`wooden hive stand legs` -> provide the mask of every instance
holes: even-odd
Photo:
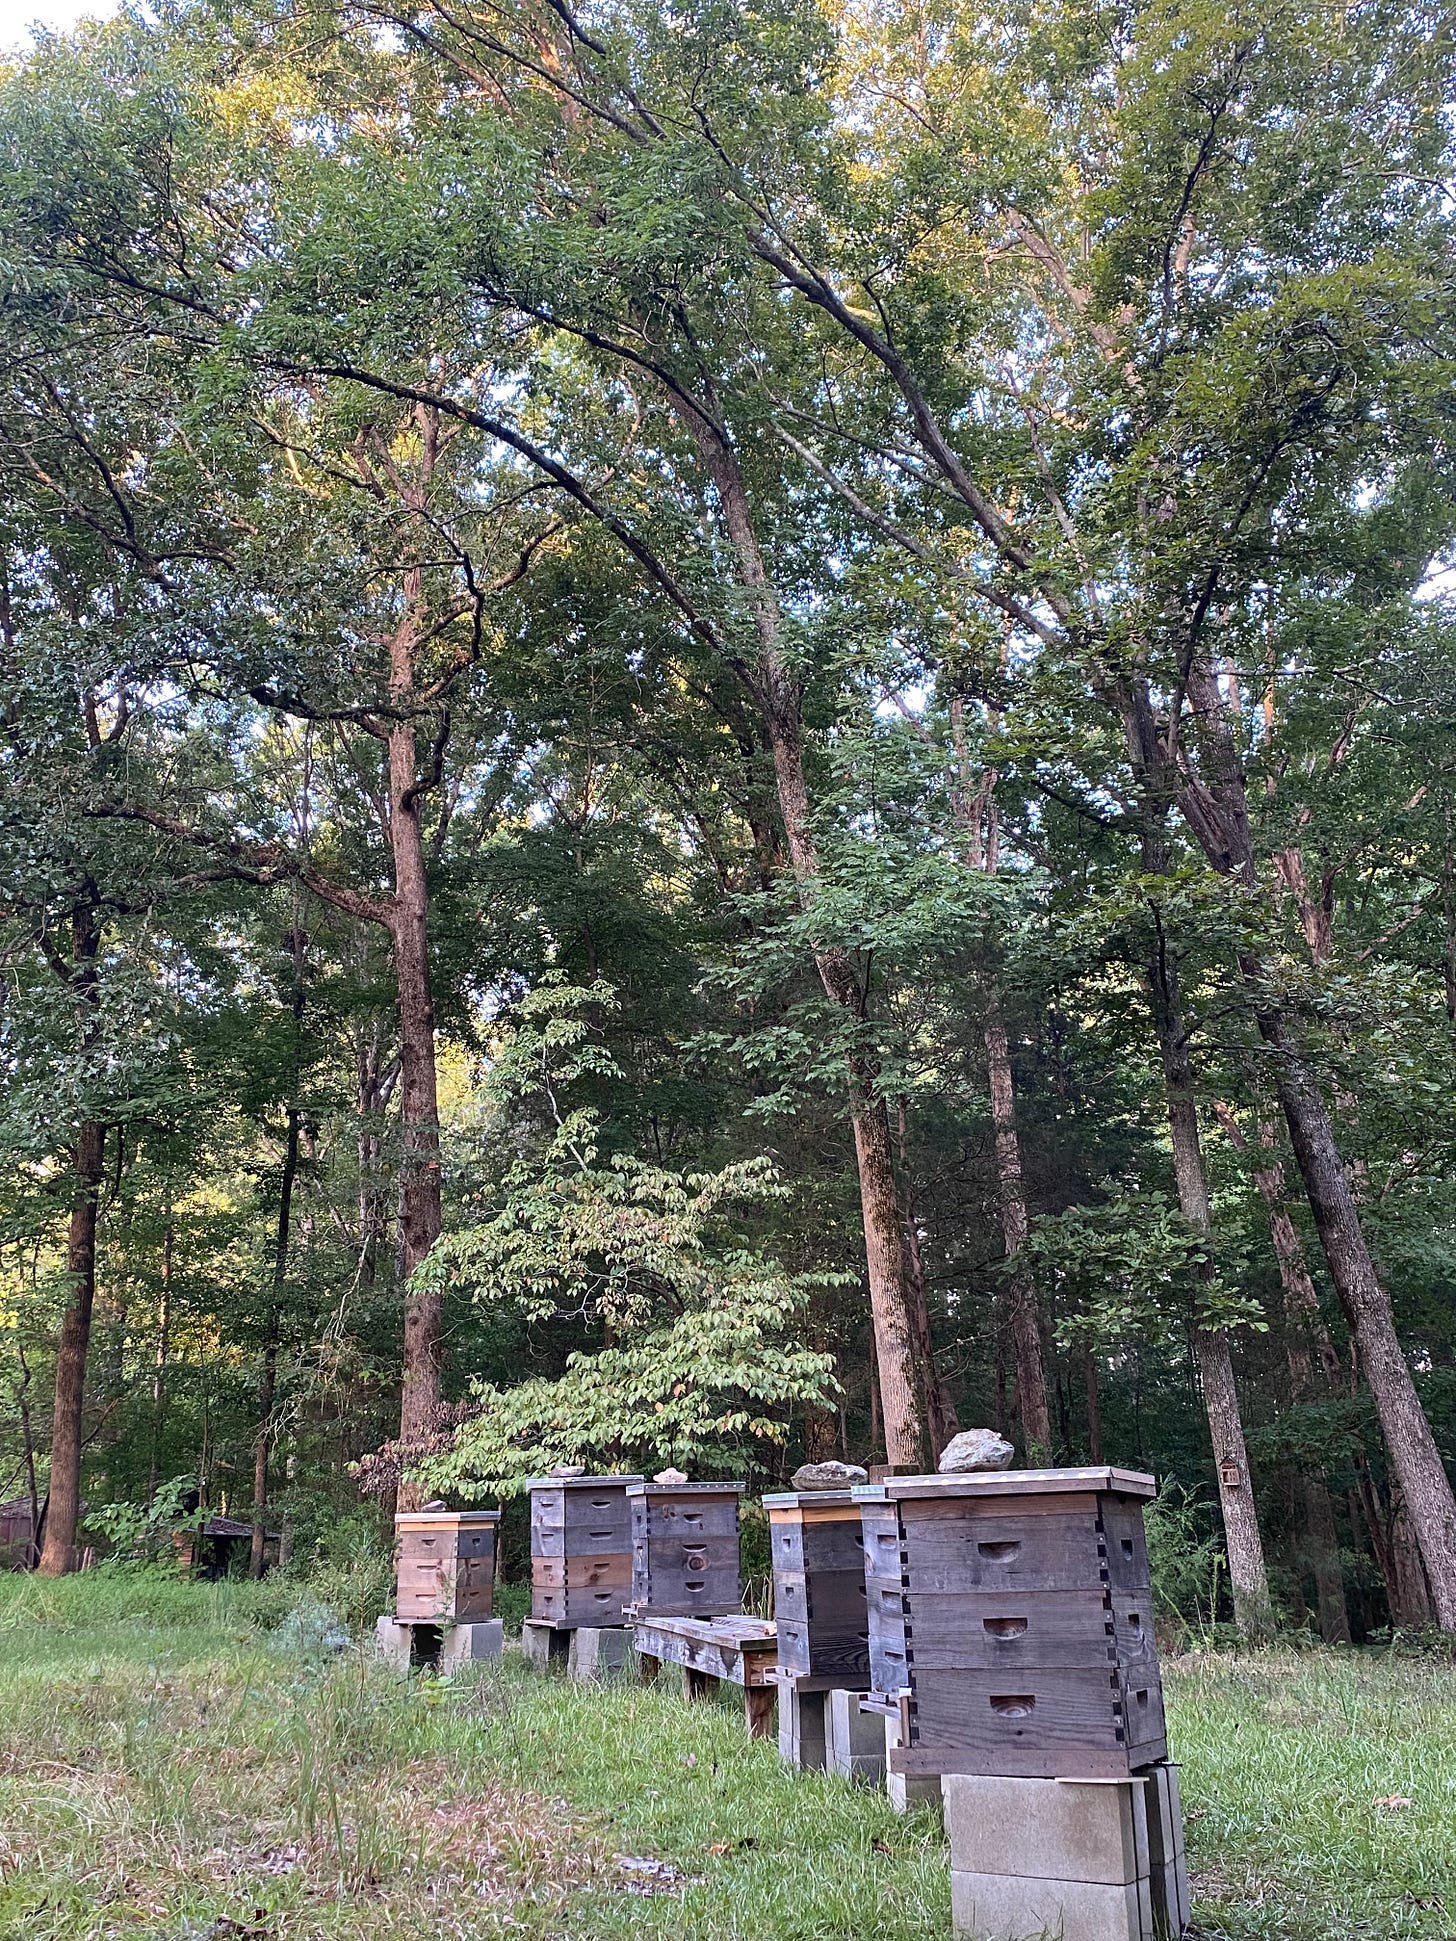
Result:
[[[772,1736],[774,1729],[776,1698],[776,1688],[771,1685],[749,1685],[744,1687],[745,1722],[750,1738],[766,1738]]]

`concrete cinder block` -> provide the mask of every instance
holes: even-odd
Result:
[[[529,1663],[543,1671],[548,1669],[555,1663],[565,1663],[569,1653],[571,1633],[546,1622],[528,1619],[523,1622],[521,1640],[523,1653]]]
[[[1146,1790],[1148,1839],[1154,1926],[1159,1936],[1178,1941],[1191,1922],[1191,1908],[1183,1841],[1183,1824],[1177,1767],[1165,1764],[1150,1769]]]
[[[859,1693],[836,1688],[828,1693],[825,1715],[826,1767],[841,1777],[877,1785],[883,1781],[886,1770],[886,1739],[880,1714],[862,1712],[859,1707]]]
[[[392,1668],[401,1672],[408,1672],[410,1665],[411,1643],[410,1628],[397,1623],[394,1618],[386,1615],[377,1618],[375,1629],[376,1649]]]
[[[959,1941],[1152,1941],[1151,1911],[1146,1880],[1126,1884],[1062,1881],[1005,1874],[951,1870],[952,1923]]]
[[[569,1678],[582,1682],[598,1681],[623,1670],[626,1664],[628,1635],[624,1626],[611,1627],[582,1627],[571,1630],[567,1659],[567,1670]]]
[[[778,1740],[780,1756],[786,1765],[800,1772],[821,1771],[826,1768],[826,1700],[829,1695],[824,1692],[800,1692],[792,1682],[781,1682],[778,1687]]]
[[[1149,1857],[1142,1779],[1105,1783],[947,1773],[942,1782],[952,1868],[973,1874],[995,1874],[1122,1886],[1148,1875]]]
[[[938,1775],[906,1775],[894,1773],[888,1755],[901,1746],[898,1720],[886,1718],[884,1722],[886,1761],[886,1792],[892,1808],[902,1815],[915,1806],[925,1804],[940,1804],[942,1797],[942,1782]]]
[[[441,1672],[447,1674],[471,1662],[499,1658],[504,1648],[504,1620],[495,1619],[458,1623],[445,1631],[441,1643],[439,1662]]]

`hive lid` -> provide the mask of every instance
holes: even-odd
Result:
[[[1108,1466],[1095,1467],[960,1473],[891,1477],[878,1483],[855,1486],[852,1493],[855,1502],[868,1503],[951,1496],[1011,1497],[1070,1492],[1106,1492],[1147,1499],[1156,1495],[1156,1480],[1151,1474]]]
[[[394,1519],[395,1527],[479,1527],[498,1524],[501,1519],[501,1509],[458,1511],[443,1510],[397,1513]]]
[[[661,1484],[639,1480],[628,1485],[627,1494],[631,1496],[648,1495],[681,1496],[701,1493],[743,1495],[746,1490],[746,1482],[693,1482]]]
[[[643,1476],[635,1474],[586,1475],[567,1477],[546,1475],[529,1479],[524,1486],[528,1491],[551,1489],[585,1489],[604,1485],[627,1486],[642,1483]]]
[[[830,1490],[795,1491],[766,1494],[761,1500],[764,1508],[768,1510],[819,1506],[838,1507],[855,1506],[860,1499],[852,1488]]]

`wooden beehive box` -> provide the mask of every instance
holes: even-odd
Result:
[[[619,1626],[625,1622],[632,1595],[632,1529],[627,1497],[628,1486],[644,1480],[638,1474],[595,1477],[547,1477],[530,1481],[533,1620],[563,1628]]]
[[[806,1680],[848,1690],[868,1690],[870,1683],[868,1613],[861,1510],[850,1489],[772,1494],[763,1499],[769,1520],[780,1669]]]
[[[915,1775],[960,1771],[1013,1776],[1115,1778],[1167,1757],[1166,1736],[1141,1509],[1156,1488],[1151,1476],[1108,1468],[897,1478],[855,1489],[864,1528],[872,1688],[900,1713],[902,1745],[891,1757],[895,1770]]]
[[[396,1619],[402,1623],[461,1623],[487,1619],[492,1615],[496,1538],[499,1510],[466,1512],[426,1511],[399,1514],[395,1517],[397,1590]]]
[[[707,1483],[665,1484],[641,1482],[627,1486],[632,1536],[632,1606],[637,1615],[711,1617],[740,1613],[742,1600],[739,1517],[743,1484]]]

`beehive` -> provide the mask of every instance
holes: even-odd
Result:
[[[496,1538],[499,1510],[466,1512],[426,1511],[399,1514],[395,1517],[397,1589],[396,1620],[401,1623],[464,1623],[487,1619],[492,1615]]]
[[[613,1627],[624,1623],[632,1594],[632,1532],[626,1489],[643,1479],[635,1474],[598,1477],[546,1477],[530,1482],[533,1620],[560,1628]]]
[[[852,1691],[869,1689],[870,1673],[867,1596],[860,1506],[849,1489],[775,1494],[763,1498],[769,1521],[780,1669],[809,1680]]]
[[[892,1757],[896,1770],[911,1775],[958,1772],[1034,1777],[1120,1777],[1166,1757],[1165,1721],[1154,1640],[1142,1504],[1155,1491],[1152,1477],[1128,1471],[1098,1468],[899,1478],[854,1490],[863,1518],[872,1689],[900,1712],[902,1745]]]
[[[743,1484],[705,1483],[666,1484],[639,1482],[627,1486],[632,1536],[632,1606],[639,1615],[713,1617],[739,1613],[742,1600],[739,1517]]]

